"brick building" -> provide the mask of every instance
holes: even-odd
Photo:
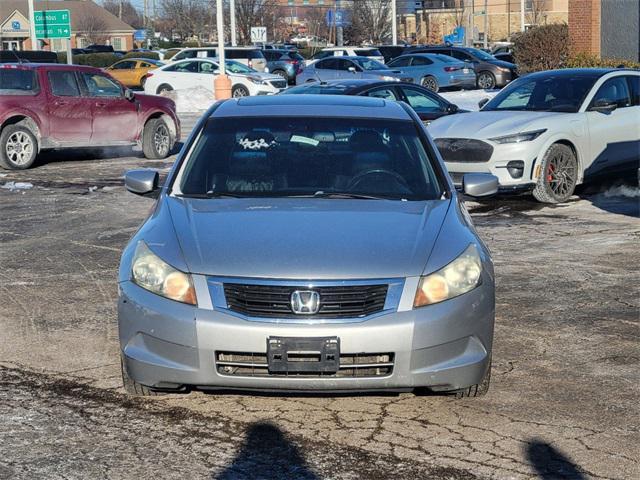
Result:
[[[35,10],[69,10],[71,18],[71,40],[72,48],[81,48],[93,43],[110,44],[117,50],[128,50],[133,48],[134,32],[133,28],[100,6],[89,0],[34,0]],[[28,16],[28,0],[0,0],[0,47],[4,49],[27,50],[32,49],[30,37],[30,26]],[[41,48],[45,50],[58,51],[66,51],[66,39],[52,39],[42,41]]]
[[[623,59],[635,61],[640,61],[640,0],[569,0],[569,30],[572,53],[586,53],[606,58]]]

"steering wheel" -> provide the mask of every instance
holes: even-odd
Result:
[[[411,189],[404,178],[397,173],[386,169],[372,169],[360,173],[353,177],[347,186],[347,190],[351,191],[366,177],[372,175],[385,175],[391,177],[399,184],[409,192],[411,192]]]

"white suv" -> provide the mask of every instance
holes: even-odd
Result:
[[[372,58],[382,63],[386,63],[384,57],[380,51],[376,48],[364,47],[327,47],[318,52],[314,55],[306,62],[309,64],[315,61],[332,56],[363,56]]]
[[[267,65],[267,61],[261,49],[257,47],[225,47],[225,58],[229,60],[234,60],[243,64],[259,72],[268,72]],[[170,59],[170,62],[174,62],[187,59],[198,58],[218,58],[217,47],[198,47],[196,48],[184,48]]]

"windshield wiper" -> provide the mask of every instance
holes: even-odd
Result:
[[[318,191],[313,194],[291,195],[291,197],[300,198],[308,197],[311,198],[327,198],[350,199],[357,199],[380,200],[407,200],[403,198],[397,198],[385,196],[380,196],[361,194],[349,192],[332,192]]]
[[[208,191],[210,192],[202,193],[178,194],[176,196],[184,198],[196,198],[200,199],[223,198],[246,198],[248,196],[229,192],[218,192]]]

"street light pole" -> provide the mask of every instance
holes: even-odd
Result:
[[[336,42],[337,46],[342,47],[344,44],[343,34],[343,30],[342,21],[339,26],[336,23]],[[341,0],[336,0],[335,4],[334,15],[334,23],[336,22],[337,12],[340,11],[341,4]]]
[[[231,38],[231,42],[232,46],[237,46],[236,27],[236,17],[235,0],[230,0],[230,24]]]
[[[521,31],[524,32],[525,30],[525,0],[521,0]]]
[[[35,30],[34,4],[34,0],[28,0],[29,20],[30,30],[31,50],[39,50],[38,39],[37,41]]]
[[[397,9],[396,0],[391,0],[392,6],[392,45],[397,45]]]
[[[487,10],[488,6],[488,0],[484,0],[484,26],[483,45],[484,49],[488,49],[488,14]]]
[[[216,0],[217,2],[216,8],[217,24],[218,50],[217,48],[219,64],[219,74],[215,76],[214,83],[214,95],[216,100],[227,99],[231,97],[231,82],[229,78],[226,74],[225,63],[224,25],[223,18],[224,13],[223,6],[223,0]]]

